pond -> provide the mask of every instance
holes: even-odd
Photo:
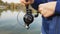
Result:
[[[30,29],[28,30],[24,27],[21,24],[23,24],[24,22],[23,19],[22,19],[25,13],[21,11],[20,13],[20,16],[19,17],[20,17],[19,20],[20,22],[17,21],[17,15],[18,15],[18,12],[17,11],[11,12],[11,10],[3,11],[0,13],[1,15],[0,15],[0,34],[40,34],[41,32],[42,19],[40,13],[39,16],[33,20],[34,20],[32,24],[30,24]],[[20,23],[22,23],[20,24]]]

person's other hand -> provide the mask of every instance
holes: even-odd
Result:
[[[54,2],[50,2],[42,4],[39,5],[38,11],[45,17],[49,17],[53,15],[55,10],[56,4],[55,0]]]
[[[34,3],[34,0],[28,0],[28,2],[25,1],[27,0],[20,0],[21,4],[26,5]]]

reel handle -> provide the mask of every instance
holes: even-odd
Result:
[[[39,12],[37,10],[37,15],[36,13],[34,17],[38,17],[39,16]]]

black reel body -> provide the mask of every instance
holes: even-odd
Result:
[[[23,19],[26,25],[28,26],[33,22],[34,18],[32,14],[32,10],[30,9],[25,10],[27,11],[26,14],[25,14]]]

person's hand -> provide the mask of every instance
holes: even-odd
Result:
[[[49,17],[53,15],[55,10],[56,5],[56,1],[52,2],[50,2],[42,4],[39,5],[38,11],[45,17]]]
[[[21,4],[26,5],[34,3],[34,0],[28,0],[28,2],[25,1],[27,0],[20,0]]]

